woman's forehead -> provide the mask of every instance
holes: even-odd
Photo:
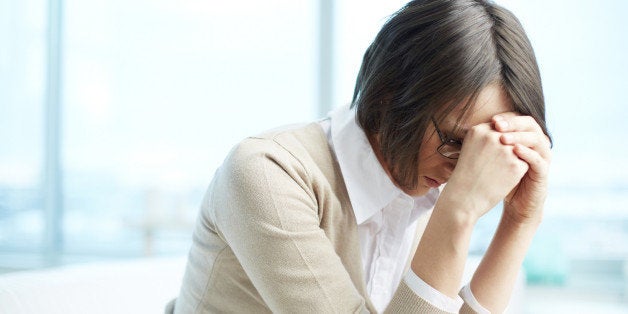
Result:
[[[466,106],[463,104],[457,106],[444,117],[442,124],[443,128],[447,128],[459,132],[463,132],[478,124],[490,122],[493,116],[514,110],[512,102],[502,87],[496,84],[491,84],[480,91],[472,102]]]

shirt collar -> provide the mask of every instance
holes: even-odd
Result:
[[[379,162],[364,132],[356,120],[355,109],[351,109],[347,106],[343,106],[331,112],[330,130],[331,134],[331,142],[339,164],[356,218],[357,223],[360,224],[385,207],[398,197],[411,198],[407,195],[393,183]],[[426,196],[418,197],[413,197],[415,209],[419,207],[428,209],[432,208],[439,193],[439,189],[432,189]]]

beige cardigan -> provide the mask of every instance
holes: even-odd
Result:
[[[357,225],[338,164],[319,125],[315,123],[294,130],[276,132],[246,139],[233,149],[216,173],[204,199],[196,227],[180,294],[174,306],[174,313],[376,313],[366,291],[358,241]],[[443,313],[415,294],[402,280],[386,311],[392,313]],[[469,307],[465,304],[462,311],[470,311]]]

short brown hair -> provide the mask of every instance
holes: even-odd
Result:
[[[509,11],[490,2],[478,0],[416,0],[410,2],[390,17],[366,51],[356,82],[352,103],[352,107],[356,106],[358,123],[369,137],[379,135],[379,149],[393,176],[400,186],[411,189],[417,186],[418,153],[427,126],[431,118],[440,119],[457,106],[463,104],[463,115],[481,90],[492,83],[499,83],[512,100],[516,112],[534,117],[546,134],[545,107],[540,75],[533,49],[518,19]]]

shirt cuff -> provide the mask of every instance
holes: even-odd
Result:
[[[421,279],[411,270],[405,274],[404,280],[413,292],[426,301],[443,311],[451,313],[458,313],[463,303],[462,297],[456,295],[456,298],[451,298],[427,284]]]
[[[477,313],[480,314],[490,314],[490,311],[489,311],[480,304],[474,296],[471,290],[470,285],[471,284],[467,284],[461,289],[460,294],[469,307]]]

